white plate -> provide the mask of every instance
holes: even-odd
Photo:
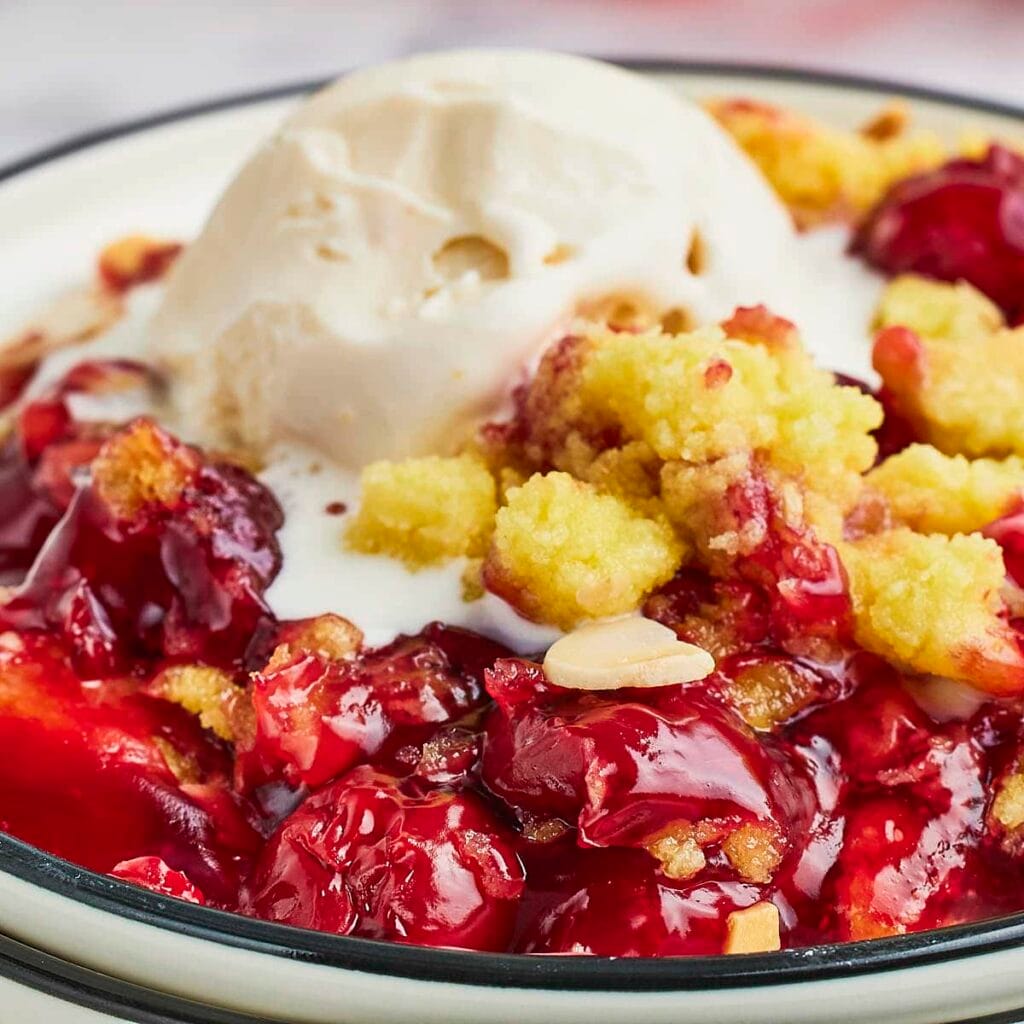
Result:
[[[388,946],[267,926],[165,900],[39,855],[6,838],[0,841],[0,934],[0,996],[0,1020],[74,1024],[110,1020],[241,1022],[236,1010],[266,1019],[309,1022],[538,1022],[662,1021],[683,1024],[867,1022],[965,1021],[1023,1006],[1024,918],[871,944],[870,948],[841,947],[705,961],[621,962],[495,957]],[[225,109],[180,115],[0,173],[0,337],[16,328],[54,292],[90,275],[98,246],[129,230],[185,238],[195,235],[215,198],[247,155],[297,101],[292,96],[241,102]],[[745,94],[789,104],[830,121],[852,125],[863,121],[899,88],[785,73],[648,65],[646,70],[688,95]],[[1024,137],[1024,112],[912,91],[915,122],[954,140],[966,126],[998,135]],[[52,959],[19,947],[11,939],[54,955]]]

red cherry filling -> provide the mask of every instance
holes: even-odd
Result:
[[[1016,585],[1024,588],[1024,509],[1018,509],[989,524],[983,531],[984,535],[996,541],[1001,546],[1007,574]]]
[[[727,571],[760,587],[768,600],[773,630],[782,648],[803,653],[819,638],[832,643],[849,643],[852,636],[852,609],[845,572],[834,547],[819,540],[811,528],[789,522],[784,511],[784,501],[757,466],[729,488],[726,498],[728,513],[744,532],[761,538],[737,556]]]
[[[644,612],[716,654],[717,672],[698,684],[594,694],[554,688],[540,668],[473,634],[438,624],[377,650],[362,650],[359,630],[335,616],[277,624],[262,597],[280,561],[274,535],[282,516],[269,492],[238,467],[212,462],[143,419],[121,428],[76,423],[67,395],[145,378],[123,364],[87,364],[24,410],[0,465],[0,500],[11,512],[0,541],[0,566],[16,576],[52,532],[20,590],[0,610],[0,788],[0,827],[79,863],[174,897],[232,908],[269,919],[347,934],[474,949],[634,956],[721,953],[730,914],[759,902],[775,904],[786,946],[917,930],[1014,908],[1020,841],[1009,816],[1000,834],[985,831],[985,791],[1017,765],[1019,715],[990,705],[968,723],[934,721],[910,698],[897,672],[853,649],[847,581],[833,549],[785,512],[785,504],[757,461],[711,502],[708,533],[743,534],[734,558],[708,558],[709,572],[687,569],[648,599]],[[221,735],[235,735],[235,753],[149,682],[170,661],[184,663],[231,703]],[[1020,575],[1016,514],[991,525],[1014,579]],[[732,324],[733,330],[768,330],[756,309]],[[256,797],[270,820],[260,821],[240,793]]]
[[[271,840],[250,881],[245,909],[257,917],[320,930],[403,942],[498,951],[509,947],[524,876],[509,833],[475,795],[438,789],[424,789],[364,766],[318,791],[289,816]]]
[[[955,159],[941,167],[898,182],[871,211],[853,238],[851,250],[889,275],[912,272],[950,282],[966,280],[999,304],[1013,322],[1024,312],[1024,158],[1010,150],[994,144],[981,159]]]
[[[161,895],[169,896],[204,906],[206,901],[202,893],[180,872],[172,870],[161,858],[149,856],[135,858],[120,862],[111,870],[110,875],[115,878],[132,883]]]
[[[75,477],[90,463],[115,428],[103,423],[79,423],[73,419],[67,401],[70,395],[106,393],[152,386],[153,373],[142,365],[126,361],[80,363],[45,394],[24,406],[15,421],[13,433],[0,450],[0,578],[9,583],[20,582],[47,536],[70,503],[77,485]]]
[[[843,823],[842,843],[822,901],[834,908],[836,936],[839,940],[868,938],[930,928],[998,912],[1003,902],[994,875],[981,858],[986,775],[985,752],[968,727],[955,721],[942,726],[928,718],[901,687],[894,672],[874,659],[865,659],[856,669],[864,682],[852,696],[813,713],[798,728],[820,750],[824,743],[832,753],[841,785],[835,817]]]
[[[507,651],[474,634],[434,623],[415,637],[402,637],[386,647],[364,652],[350,660],[333,660],[301,650],[280,665],[273,662],[252,678],[252,695],[255,717],[255,734],[239,745],[239,772],[249,785],[282,777],[292,784],[320,785],[363,760],[407,744],[421,743],[440,727],[456,721],[482,706],[486,699],[483,687],[483,669]]]
[[[657,864],[642,852],[627,850],[576,850],[566,842],[544,856],[527,860],[530,891],[525,899],[516,950],[522,952],[628,957],[710,955],[723,952],[728,914],[762,900],[760,887],[747,883],[718,879],[681,883],[674,882],[656,870]]]
[[[706,693],[674,687],[640,693],[621,692],[612,697],[561,691],[545,682],[541,669],[515,661],[499,661],[487,674],[488,688],[500,705],[488,717],[481,769],[483,782],[524,821],[557,817],[578,827],[580,845],[643,847],[663,861],[673,878],[696,873],[705,862],[705,849],[722,844],[726,862],[745,877],[769,877],[815,812],[814,794],[795,760],[757,740],[734,715]],[[527,695],[525,680],[533,675],[534,696]],[[743,837],[730,846],[733,834]]]
[[[230,756],[224,746],[202,731],[194,718],[173,705],[137,694],[132,683],[120,682],[82,684],[45,642],[21,641],[5,633],[5,647],[0,653],[0,800],[0,826],[5,831],[85,867],[104,872],[122,860],[142,855],[160,857],[171,869],[186,873],[215,903],[233,907],[240,874],[260,843],[230,789]]]
[[[271,494],[244,471],[230,464],[211,464],[146,420],[138,420],[108,438],[92,463],[91,481],[79,490],[22,587],[0,610],[0,626],[11,629],[53,631],[64,638],[84,675],[104,675],[130,666],[134,659],[163,656],[231,666],[241,661],[253,632],[270,618],[261,594],[279,568],[280,554],[274,535],[281,522],[281,513]]]

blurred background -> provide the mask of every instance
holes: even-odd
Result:
[[[605,55],[732,60],[853,71],[1024,103],[1024,0],[502,0],[131,0],[0,0],[0,164],[67,136],[129,118],[230,93],[332,75],[353,66],[417,50],[459,45],[528,45]]]

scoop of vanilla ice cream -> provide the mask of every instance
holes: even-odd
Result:
[[[751,164],[705,113],[653,81],[599,62],[556,54],[510,51],[467,51],[425,55],[349,74],[302,105],[244,167],[178,265],[151,328],[150,352],[168,369],[179,414],[196,439],[265,451],[282,439],[301,440],[351,469],[374,459],[446,450],[463,437],[469,423],[498,405],[521,369],[584,308],[613,295],[662,310],[681,309],[698,322],[725,316],[739,303],[768,302],[783,314],[796,312],[800,292],[790,220]],[[688,266],[688,254],[698,236],[703,266]]]

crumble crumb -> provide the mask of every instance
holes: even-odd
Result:
[[[92,464],[93,481],[100,497],[119,518],[131,519],[147,504],[174,505],[197,472],[199,461],[194,451],[176,442],[150,420],[138,419],[106,441]]]
[[[894,182],[908,175],[938,166],[946,157],[945,148],[936,133],[907,131],[907,118],[887,107],[859,131],[846,131],[827,126],[799,113],[747,98],[709,101],[707,109],[754,161],[791,212],[798,226],[806,227],[828,221],[851,219],[874,205]]]
[[[740,876],[749,882],[766,883],[770,881],[782,860],[783,852],[781,838],[773,827],[754,822],[746,822],[727,836],[722,843],[723,853]]]
[[[781,949],[780,922],[779,910],[770,902],[760,902],[742,910],[734,911],[728,915],[726,924],[727,932],[723,952],[727,954],[737,954],[775,951]]]
[[[866,484],[884,498],[894,519],[918,532],[951,534],[976,532],[1011,510],[1024,494],[1024,459],[1018,456],[1009,456],[1002,460],[984,458],[969,460],[962,455],[946,455],[930,445],[914,444],[887,459],[867,475]]]
[[[494,536],[485,564],[486,585],[531,618],[569,629],[582,619],[615,615],[634,610],[646,593],[670,578],[682,560],[684,549],[667,522],[645,518],[624,502],[562,472],[532,476],[524,485],[508,492],[508,504],[498,512]]]
[[[981,292],[966,282],[946,283],[911,274],[898,276],[888,283],[884,291],[874,318],[874,328],[879,329],[896,325],[907,327],[922,336],[941,340],[969,342],[1006,327],[1002,311]]]
[[[292,660],[296,652],[315,654],[327,661],[338,661],[352,659],[362,647],[364,638],[361,630],[350,621],[335,613],[325,613],[318,616],[282,624],[278,632],[276,645],[265,669],[269,671]]]
[[[153,691],[172,703],[178,704],[191,714],[198,716],[201,724],[221,738],[230,742],[235,740],[236,736],[232,713],[234,706],[244,695],[245,691],[236,685],[229,674],[219,669],[203,665],[176,665],[164,669],[153,682]]]
[[[367,553],[382,553],[400,559],[414,569],[436,564],[458,556],[481,556],[485,550],[497,507],[495,481],[484,463],[471,454],[454,457],[429,456],[397,462],[384,461],[373,463],[363,470],[361,480],[362,499],[357,513],[346,533],[346,542],[355,550]]]
[[[1024,328],[1004,329],[971,339],[968,356],[961,341],[923,337],[903,325],[884,328],[875,339],[872,360],[891,398],[894,408],[913,425],[919,437],[948,454],[1001,457],[1010,454],[1024,455]]]
[[[1014,633],[1004,616],[1000,590],[1005,573],[999,545],[977,534],[923,535],[902,527],[844,545],[842,552],[851,585],[857,639],[864,647],[907,669],[963,680],[991,692],[1019,689],[1024,682],[1024,662]]]

